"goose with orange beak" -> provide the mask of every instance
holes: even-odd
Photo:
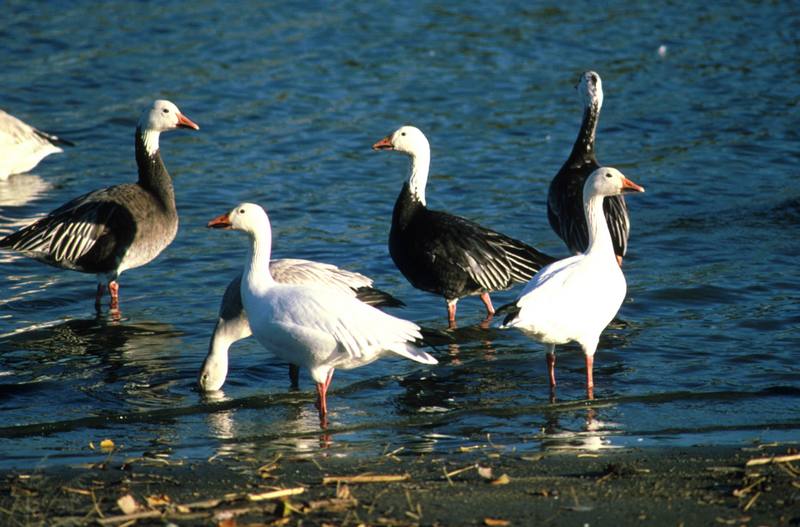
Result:
[[[557,261],[541,269],[525,287],[519,297],[512,303],[497,310],[508,312],[501,327],[518,329],[545,345],[551,398],[555,399],[555,346],[577,341],[586,357],[586,390],[588,399],[594,398],[593,359],[601,333],[616,315],[626,295],[626,279],[617,261],[611,236],[603,209],[604,198],[630,192],[644,192],[644,188],[631,181],[615,168],[601,167],[593,172],[586,181],[583,190],[584,212],[588,226],[589,238],[587,250],[583,253]]]

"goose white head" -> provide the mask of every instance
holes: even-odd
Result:
[[[219,391],[225,382],[228,370],[228,354],[226,349],[222,352],[212,353],[217,350],[214,350],[207,356],[200,371],[198,378],[198,384],[201,390],[208,392],[211,391]],[[226,342],[226,346],[230,344]]]
[[[414,126],[404,125],[391,134],[373,145],[373,150],[393,150],[405,153],[413,157],[422,154],[428,154],[430,150],[429,142],[423,132]]]
[[[156,100],[151,107],[145,110],[142,114],[138,123],[138,127],[142,135],[144,144],[148,154],[152,156],[159,149],[158,139],[161,132],[182,128],[186,128],[195,130],[199,130],[199,126],[183,114],[175,104],[167,100]]]
[[[405,125],[398,129],[388,136],[375,143],[372,147],[375,150],[392,150],[404,153],[411,157],[411,172],[409,180],[409,185],[412,195],[425,206],[425,190],[430,162],[430,146],[428,140],[421,130],[413,126]]]
[[[587,71],[582,74],[576,87],[584,107],[588,109],[594,107],[597,112],[603,105],[603,91],[601,78],[595,71]]]
[[[259,233],[270,233],[270,227],[269,220],[266,212],[261,206],[251,203],[241,203],[235,207],[229,212],[215,218],[208,222],[207,226],[211,228],[237,230],[245,232],[251,235]]]
[[[601,167],[592,172],[584,184],[584,201],[595,196],[611,196],[629,192],[645,192],[644,188],[630,180],[614,167]]]

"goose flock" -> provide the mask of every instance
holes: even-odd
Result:
[[[599,165],[595,156],[595,135],[603,97],[601,78],[595,71],[583,72],[577,87],[584,106],[583,118],[571,153],[550,184],[546,205],[549,223],[573,255],[559,260],[530,245],[455,214],[427,209],[426,189],[431,159],[431,144],[420,129],[406,124],[373,145],[372,149],[401,152],[410,158],[410,173],[394,205],[387,246],[394,264],[413,287],[445,298],[449,331],[456,327],[456,304],[463,297],[478,295],[487,312],[480,326],[487,329],[496,313],[505,315],[497,328],[515,328],[544,345],[551,397],[555,394],[555,346],[575,341],[586,356],[586,397],[594,398],[593,359],[601,333],[617,313],[626,295],[626,282],[621,267],[628,248],[630,221],[623,193],[645,191],[615,168]],[[268,213],[258,204],[242,203],[209,221],[208,228],[240,231],[247,235],[250,249],[241,270],[227,285],[198,380],[200,391],[220,391],[228,374],[230,345],[251,335],[272,355],[289,364],[290,383],[297,387],[299,367],[307,369],[315,384],[321,426],[327,426],[329,389],[335,369],[357,368],[385,356],[397,356],[430,366],[437,364],[436,358],[421,348],[429,344],[422,329],[413,322],[389,314],[382,309],[404,305],[400,300],[377,288],[369,277],[325,263],[298,259],[271,259],[272,235]],[[178,229],[178,215],[172,181],[160,154],[159,134],[181,128],[199,131],[199,127],[170,101],[157,100],[140,116],[135,135],[137,182],[99,189],[75,198],[35,222],[0,240],[0,246],[56,267],[97,275],[96,307],[99,311],[107,289],[112,312],[119,313],[119,278],[122,272],[149,263],[173,242]],[[32,169],[42,159],[68,142],[29,126],[0,111],[0,178]],[[495,310],[489,294],[518,285],[525,284],[514,301]]]

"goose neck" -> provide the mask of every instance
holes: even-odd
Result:
[[[136,159],[139,173],[138,184],[153,194],[159,201],[164,209],[172,212],[176,211],[175,196],[172,181],[160,155],[159,144],[160,132],[147,129],[137,128],[135,142]]]
[[[612,240],[603,209],[604,196],[600,195],[594,195],[584,200],[584,209],[587,221],[589,240],[588,246],[585,254],[590,255],[608,253],[612,261],[614,257],[614,252]]]
[[[426,203],[425,193],[429,170],[430,160],[430,153],[427,151],[412,153],[410,159],[410,166],[409,189],[413,198],[418,201],[424,206]]]
[[[595,100],[588,104],[585,108],[580,129],[574,145],[572,155],[577,156],[583,159],[593,158],[595,155],[595,140],[596,130],[599,119],[600,107],[600,102]]]
[[[243,290],[246,288],[252,291],[261,291],[267,289],[275,283],[270,271],[269,264],[271,256],[271,233],[268,226],[266,232],[260,231],[249,233],[251,242],[251,249],[245,264],[244,271],[244,279],[242,285]]]

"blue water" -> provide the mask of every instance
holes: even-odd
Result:
[[[156,451],[182,458],[327,450],[340,452],[443,451],[490,442],[522,450],[723,444],[796,440],[800,435],[800,273],[800,208],[797,58],[800,54],[800,16],[790,2],[639,6],[627,2],[562,4],[474,2],[458,8],[426,3],[355,2],[228,5],[202,1],[109,5],[80,2],[43,6],[5,1],[0,28],[4,110],[78,143],[63,155],[50,157],[31,173],[0,182],[0,233],[6,234],[89,189],[135,180],[133,133],[138,114],[155,98],[169,98],[202,127],[199,132],[180,131],[161,137],[162,154],[175,182],[182,227],[175,241],[153,264],[124,273],[121,282],[122,320],[93,311],[94,277],[61,271],[7,252],[0,253],[0,467],[27,467],[97,459],[88,445],[110,437],[126,456]],[[373,152],[369,146],[402,124],[412,123],[426,132],[433,149],[428,205],[463,215],[561,256],[567,253],[546,222],[546,186],[569,153],[582,113],[573,85],[586,68],[603,77],[605,101],[598,131],[598,157],[648,189],[629,199],[633,229],[625,270],[630,289],[618,323],[605,333],[595,359],[596,404],[585,405],[583,355],[572,345],[558,350],[559,401],[550,404],[542,347],[518,333],[477,329],[484,312],[478,299],[461,300],[457,342],[434,351],[442,363],[433,369],[390,359],[335,376],[330,398],[331,428],[323,436],[314,411],[311,380],[303,373],[300,392],[289,392],[285,366],[270,358],[252,339],[235,344],[223,396],[210,400],[194,389],[222,292],[243,261],[247,241],[237,234],[206,230],[205,222],[243,200],[264,204],[272,218],[277,256],[319,259],[367,274],[409,305],[393,313],[438,329],[446,326],[444,301],[412,288],[393,266],[386,246],[392,206],[406,175],[407,162],[400,154]],[[517,289],[494,296],[496,306],[511,300]]]

